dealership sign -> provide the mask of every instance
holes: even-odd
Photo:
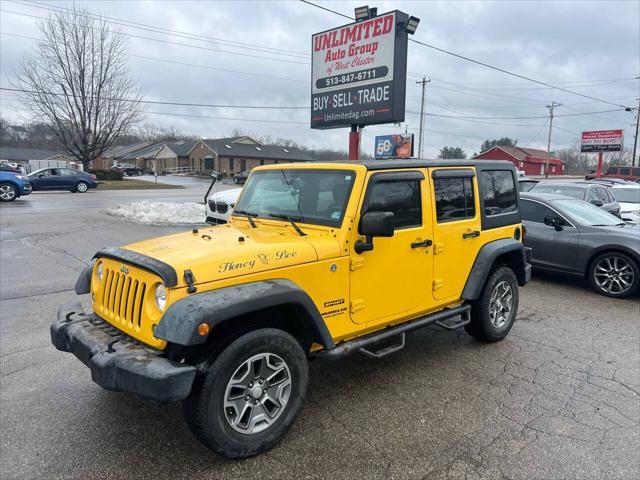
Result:
[[[581,152],[609,152],[622,151],[623,143],[624,130],[619,129],[616,130],[586,131],[582,132],[581,141]]]
[[[375,136],[375,158],[409,158],[413,156],[413,134],[397,134],[393,135]]]
[[[313,35],[312,40],[312,71],[311,128],[319,129],[387,123],[404,122],[407,61],[407,34],[403,26],[409,18],[407,14],[396,10],[378,16]]]

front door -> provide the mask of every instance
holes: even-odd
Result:
[[[535,266],[563,270],[575,271],[576,267],[580,232],[568,221],[553,209],[537,201],[529,199],[521,199],[521,211],[523,222],[527,230],[525,241],[526,246],[532,248],[532,262]],[[560,218],[562,230],[558,230],[553,226],[545,224],[545,217]]]
[[[434,299],[440,302],[459,299],[480,247],[481,224],[477,181],[473,168],[442,168],[431,170],[432,200],[435,208],[434,229],[434,269],[432,290]]]
[[[432,227],[428,212],[430,211],[430,196],[423,170],[394,171],[390,172],[369,172],[367,180],[367,189],[360,208],[360,216],[356,220],[356,226],[362,214],[374,211],[394,212],[395,218],[394,237],[373,237],[373,250],[357,254],[352,247],[358,239],[365,240],[354,227],[350,241],[351,247],[350,272],[350,310],[352,321],[361,324],[375,325],[412,316],[431,308],[432,302],[428,293],[431,283],[432,259],[430,242],[432,238]]]

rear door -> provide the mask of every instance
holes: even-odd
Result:
[[[433,205],[434,253],[434,263],[432,291],[433,298],[439,301],[455,300],[459,298],[480,247],[481,224],[478,195],[478,188],[475,170],[472,166],[463,168],[438,168],[430,169],[431,201]]]

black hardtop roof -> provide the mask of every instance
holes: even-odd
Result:
[[[464,159],[448,160],[436,159],[432,160],[426,159],[402,159],[402,160],[388,159],[380,160],[372,159],[370,160],[357,160],[353,161],[347,160],[331,161],[327,162],[320,161],[316,163],[337,163],[363,165],[369,170],[417,168],[442,167],[462,167],[477,166],[494,167],[516,169],[510,161],[490,160],[484,160]]]

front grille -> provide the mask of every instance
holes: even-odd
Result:
[[[227,212],[228,208],[228,204],[224,202],[219,202],[221,201],[216,202],[212,200],[208,200],[208,204],[211,211],[221,214],[223,214]]]
[[[118,271],[106,268],[104,272],[104,277],[105,281],[102,290],[99,294],[101,298],[97,299],[102,308],[102,313],[107,315],[112,320],[119,323],[124,326],[129,328],[140,329],[143,316],[143,301],[145,293],[147,289],[147,284],[130,276]]]

